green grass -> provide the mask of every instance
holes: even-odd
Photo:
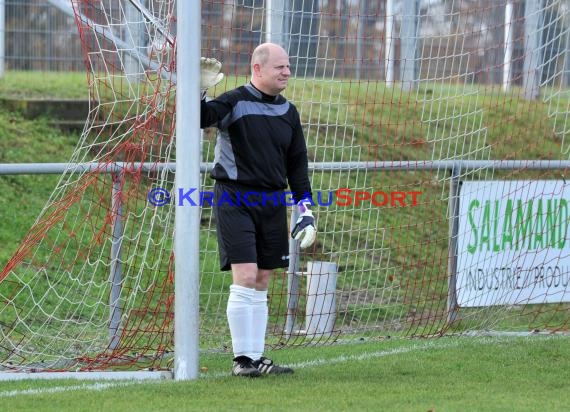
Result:
[[[279,350],[277,360],[296,368],[295,374],[287,376],[273,376],[254,379],[229,377],[229,357],[219,355],[202,355],[200,365],[205,371],[198,380],[153,382],[113,381],[100,382],[67,380],[40,381],[36,380],[2,382],[0,402],[11,411],[143,411],[344,411],[530,411],[565,411],[570,400],[567,388],[567,371],[570,366],[570,348],[567,337],[451,337],[428,340],[374,340],[357,344],[307,348],[292,350]]]
[[[68,72],[63,75],[58,72],[22,72],[8,71],[0,81],[0,96],[4,97],[34,99],[47,98],[75,99],[88,97],[87,78],[86,73],[76,72]]]
[[[59,179],[58,175],[0,175],[0,207],[1,213],[0,236],[0,268],[4,265],[16,249],[25,234],[37,217],[53,191]],[[68,161],[78,140],[78,136],[63,134],[50,126],[45,119],[27,120],[17,113],[0,111],[0,163],[64,162]]]
[[[451,86],[422,85],[416,93],[404,93],[398,87],[388,88],[380,82],[304,82],[296,79],[285,92],[296,103],[304,121],[311,121],[307,136],[311,161],[366,160],[384,160],[429,159],[434,154],[443,156],[470,145],[477,149],[463,157],[472,159],[493,158],[560,158],[564,136],[552,131],[562,129],[549,114],[549,106],[568,107],[564,99],[555,99],[547,105],[543,101],[529,102],[497,90],[470,88],[461,90],[464,94],[460,98]],[[356,187],[371,190],[421,190],[420,207],[371,209],[365,210],[332,207],[316,211],[321,229],[318,246],[310,255],[311,259],[334,260],[339,250],[355,250],[349,255],[343,255],[336,259],[340,270],[339,287],[351,282],[354,274],[371,266],[378,257],[368,255],[365,249],[370,238],[375,236],[376,219],[386,231],[383,246],[391,253],[389,263],[381,260],[377,277],[359,287],[376,288],[384,284],[387,273],[394,272],[394,285],[418,282],[425,288],[431,287],[429,299],[445,299],[447,260],[447,174],[428,171],[409,172],[381,171],[367,174],[312,172],[313,187],[325,190],[340,187]],[[69,159],[79,136],[64,135],[53,129],[43,120],[29,121],[14,113],[2,112],[0,116],[0,162],[64,162]],[[0,205],[4,211],[0,239],[4,247],[0,249],[0,266],[8,260],[52,192],[58,176],[0,176]],[[0,82],[0,96],[33,97],[87,97],[87,83],[85,73],[52,73],[8,72]],[[350,304],[343,315],[346,320],[389,317],[385,311],[405,313],[401,306],[366,305],[360,302],[362,311]],[[217,259],[208,259],[203,268],[204,273],[217,273]],[[205,144],[206,161],[211,161],[213,137],[210,131]],[[203,250],[215,250],[215,238],[202,239]],[[460,129],[472,133],[464,138],[441,139],[445,135],[455,136]],[[243,83],[244,79],[227,79],[228,87]],[[539,172],[524,172],[518,176],[537,176]],[[513,172],[495,172],[496,176],[510,176]],[[203,216],[207,221],[210,211],[204,211]],[[358,146],[361,157],[354,158]],[[427,299],[416,294],[416,299]]]

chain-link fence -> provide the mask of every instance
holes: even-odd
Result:
[[[500,84],[503,75],[504,41],[505,35],[503,22],[505,10],[492,0],[466,0],[459,2],[463,8],[443,2],[431,2],[428,10],[425,2],[416,2],[416,22],[407,27],[415,28],[413,33],[405,32],[403,20],[406,15],[403,5],[414,3],[395,0],[393,47],[393,69],[398,80],[403,62],[413,60],[415,74],[420,80],[445,76],[451,79],[461,72],[475,84]],[[331,68],[337,76],[348,78],[387,79],[385,56],[390,55],[386,23],[387,15],[387,1],[314,1],[286,0],[288,10],[282,21],[283,34],[275,41],[288,44],[292,65],[296,70],[295,77],[307,73],[319,73],[329,77]],[[5,6],[4,45],[4,70],[79,71],[85,70],[84,58],[74,18],[57,7],[55,3],[71,7],[69,0],[0,0],[0,6]],[[230,72],[239,73],[248,68],[248,56],[255,45],[265,40],[264,33],[267,17],[258,11],[261,0],[238,0],[222,4],[215,2],[202,2],[203,27],[222,20],[232,19],[231,32],[217,33],[212,37],[207,31],[203,34],[202,47],[224,62],[224,68]],[[570,67],[570,55],[567,45],[570,36],[568,28],[570,1],[555,2],[541,13],[541,40],[540,55],[542,84],[549,85],[558,82],[570,83],[570,72],[566,69],[561,79],[551,75],[559,65]],[[513,1],[513,19],[511,68],[513,84],[520,84],[524,49],[524,1]],[[414,41],[414,56],[400,56],[403,41]],[[104,0],[118,10],[127,6],[128,0]],[[455,54],[457,43],[462,45],[462,55]],[[138,0],[143,5],[151,5],[154,0]],[[464,25],[464,30],[453,29]],[[329,62],[324,69],[322,61]]]
[[[68,15],[45,0],[0,0],[0,6],[5,6],[5,43],[4,47],[5,53],[4,62],[5,70],[69,71],[82,71],[85,67],[81,46],[75,22],[73,16]]]

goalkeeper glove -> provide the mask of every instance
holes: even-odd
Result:
[[[307,198],[299,201],[297,205],[299,208],[300,214],[291,233],[292,239],[299,240],[302,238],[300,246],[303,249],[312,245],[316,238],[316,232],[315,221],[312,212],[309,208],[311,204]]]
[[[223,79],[224,75],[220,72],[222,64],[217,59],[213,58],[209,58],[201,57],[200,61],[201,79],[201,91],[203,96],[207,90],[217,84]]]

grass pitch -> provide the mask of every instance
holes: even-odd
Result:
[[[567,372],[570,367],[570,346],[567,336],[529,336],[525,337],[452,337],[426,340],[373,340],[357,344],[284,350],[270,354],[279,362],[296,368],[295,375],[269,376],[255,379],[231,377],[229,372],[231,360],[228,354],[203,355],[201,359],[202,377],[192,381],[118,381],[34,380],[1,382],[0,404],[5,411],[226,411],[516,411],[566,411],[570,400],[570,394],[567,389]]]

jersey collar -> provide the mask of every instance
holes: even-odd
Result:
[[[253,85],[254,84],[249,83],[245,85],[245,86],[249,92],[259,99],[265,102],[274,102],[278,99],[279,95],[273,96],[264,93],[258,89]]]

